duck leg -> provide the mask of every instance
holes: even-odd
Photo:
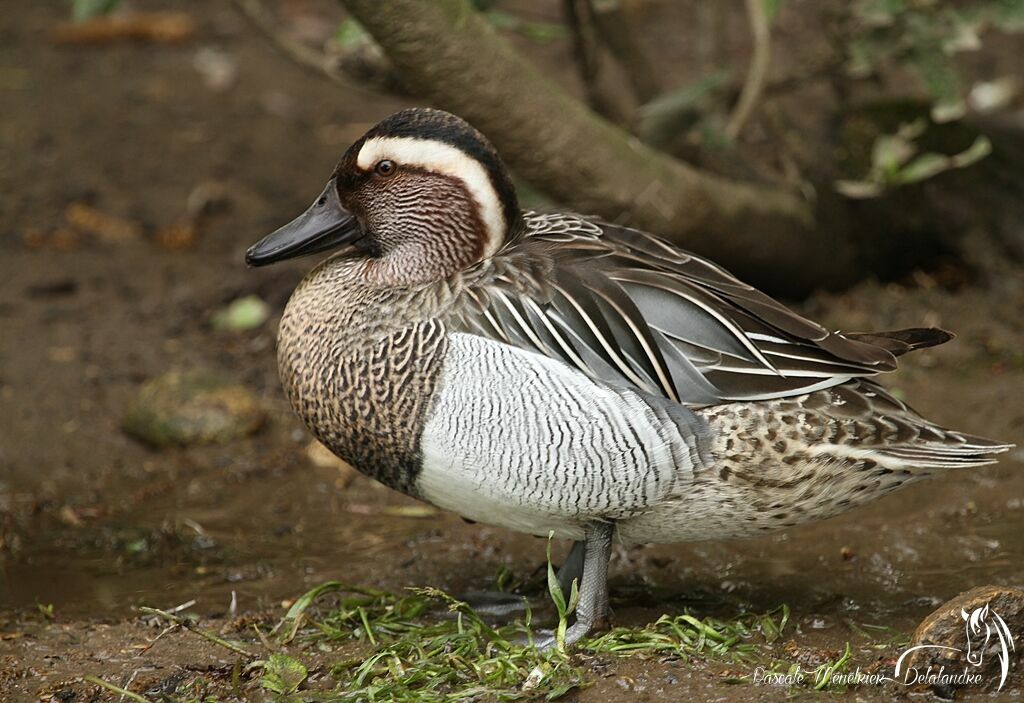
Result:
[[[579,588],[580,599],[576,609],[576,620],[566,633],[566,645],[573,644],[593,630],[605,628],[608,622],[609,608],[608,583],[608,567],[611,554],[612,537],[614,530],[614,522],[598,522],[587,527],[585,532],[582,581]]]
[[[611,553],[611,544],[614,527],[614,522],[599,522],[586,526],[582,552],[582,579],[579,585],[579,601],[575,613],[575,621],[566,631],[565,642],[567,646],[574,644],[593,630],[603,628],[607,625],[609,612],[608,583],[608,566]],[[547,637],[536,645],[543,650],[557,645],[554,637]],[[568,598],[569,590],[562,589]],[[573,551],[577,551],[575,544]]]

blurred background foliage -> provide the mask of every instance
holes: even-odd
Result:
[[[982,38],[987,30],[992,29],[1002,32],[1019,32],[1024,30],[1024,3],[1019,0],[972,0],[968,2],[943,2],[939,0],[861,0],[852,3],[854,27],[849,42],[849,56],[845,69],[853,78],[866,78],[876,74],[887,62],[908,66],[919,76],[927,91],[932,104],[931,117],[939,123],[961,118],[967,113],[968,90],[985,91],[983,86],[970,86],[960,74],[955,57],[962,52],[978,51],[983,48]]]
[[[965,117],[969,101],[982,112],[1004,107],[1021,90],[1018,78],[1012,75],[975,83],[964,77],[957,61],[959,54],[982,51],[986,32],[1017,33],[1024,31],[1024,0],[851,0],[840,31],[842,61],[836,67],[852,80],[872,81],[893,67],[911,70],[920,81],[930,105],[930,118],[939,124]],[[700,132],[702,139],[723,145],[727,140],[722,133],[723,115],[708,114],[726,109],[722,102],[707,99],[729,83],[729,78],[743,71],[742,66],[715,73],[660,95],[637,108],[636,130],[654,143],[664,144],[680,133]],[[539,43],[568,37],[570,28],[559,22],[526,19],[502,8],[500,0],[472,0],[472,4],[496,29],[513,31]],[[343,18],[325,49],[339,54],[372,52],[380,63],[386,60],[367,31],[352,17]],[[80,23],[115,11],[123,0],[69,0],[73,19]],[[890,179],[890,183],[911,182],[941,172],[937,161],[929,157],[925,168],[915,168],[909,177]],[[889,172],[888,153],[894,139],[902,143],[905,139],[897,134],[881,136],[879,161],[872,166]],[[786,0],[758,0],[769,23],[774,21]],[[606,14],[629,0],[597,0],[592,4]],[[988,152],[979,145],[963,158],[971,162]]]

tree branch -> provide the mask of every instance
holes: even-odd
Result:
[[[342,0],[349,11],[370,32],[413,87],[441,107],[462,115],[488,135],[518,173],[542,190],[579,211],[638,226],[667,237],[681,247],[711,256],[743,277],[781,292],[802,293],[821,284],[844,285],[859,275],[854,246],[833,229],[814,234],[812,208],[802,196],[778,187],[736,182],[701,171],[647,147],[635,137],[601,119],[571,97],[507,44],[466,0],[388,0]]]
[[[770,25],[765,6],[764,0],[746,0],[747,11],[753,42],[753,51],[750,66],[738,101],[725,130],[726,134],[730,139],[735,140],[752,113],[764,87],[771,52],[770,35]]]

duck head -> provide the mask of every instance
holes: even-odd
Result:
[[[521,213],[510,176],[488,139],[462,119],[440,110],[416,108],[395,113],[372,128],[345,152],[321,194],[303,214],[258,242],[245,255],[250,266],[260,266],[295,257],[350,246],[355,256],[362,256],[381,281],[397,285],[422,283],[443,278],[496,253],[521,224]]]

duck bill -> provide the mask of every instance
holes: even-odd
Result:
[[[278,229],[250,247],[245,256],[248,266],[262,266],[288,259],[323,252],[357,240],[362,234],[357,219],[341,205],[335,178],[328,181],[324,190],[307,210],[291,222]]]

